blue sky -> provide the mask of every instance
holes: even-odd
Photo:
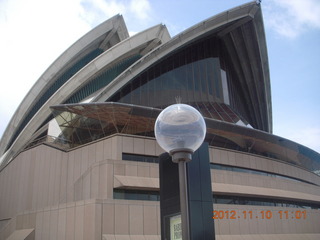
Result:
[[[197,1],[181,0],[110,0],[57,0],[53,1],[41,0],[0,0],[0,79],[1,83],[0,94],[0,136],[1,136],[14,112],[32,86],[51,63],[65,50],[79,38],[95,26],[118,13],[123,15],[130,33],[133,34],[159,23],[165,24],[172,36],[203,20],[216,14],[247,2],[243,0],[201,0]],[[262,0],[262,6],[267,42],[272,92],[273,116],[273,134],[295,141],[320,152],[320,22],[320,0]]]

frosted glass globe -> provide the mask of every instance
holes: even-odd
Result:
[[[173,152],[186,151],[192,153],[200,147],[204,140],[206,132],[206,125],[204,120],[201,114],[194,108],[188,105],[184,104],[174,104],[164,109],[159,115],[155,123],[155,136],[159,145],[166,151],[171,154],[175,153]]]

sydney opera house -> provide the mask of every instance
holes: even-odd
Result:
[[[198,109],[205,118],[207,129],[205,140],[209,145],[213,207],[215,211],[214,228],[217,240],[268,239],[313,240],[320,239],[320,154],[302,145],[272,134],[272,108],[268,58],[261,6],[254,1],[229,10],[205,20],[171,38],[165,25],[157,25],[130,37],[122,16],[117,15],[99,25],[82,37],[56,59],[32,87],[16,111],[3,134],[0,144],[0,240],[47,239],[160,240],[159,181],[158,156],[164,152],[157,143],[154,136],[154,123],[161,110],[176,102],[176,98]]]

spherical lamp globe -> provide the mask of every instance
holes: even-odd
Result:
[[[196,109],[189,105],[183,104],[175,104],[166,108],[161,112],[156,120],[155,125],[155,136],[158,143],[166,152],[173,156],[173,161],[180,161],[180,155],[175,153],[187,153],[187,160],[191,160],[191,154],[199,148],[203,142],[206,134],[206,125],[204,120],[201,114]]]

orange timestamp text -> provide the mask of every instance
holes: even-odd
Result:
[[[307,214],[306,210],[297,210],[293,211],[285,210],[274,211],[268,210],[257,211],[247,210],[242,211],[230,210],[216,210],[214,211],[213,212],[213,219],[270,219],[274,218],[283,219],[305,219],[307,218]]]

